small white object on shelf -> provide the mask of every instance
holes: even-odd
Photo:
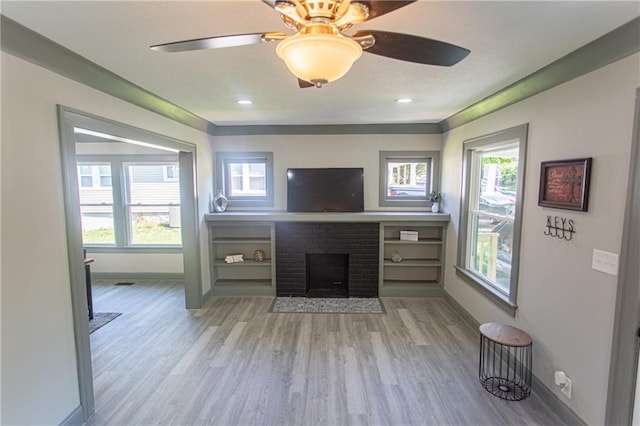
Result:
[[[400,233],[400,240],[413,241],[418,241],[418,232],[416,231],[401,230]]]
[[[235,263],[242,262],[244,261],[243,256],[243,254],[237,254],[233,255],[227,255],[225,258],[225,262],[228,263]]]

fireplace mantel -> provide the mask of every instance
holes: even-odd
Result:
[[[414,211],[416,212],[402,211],[370,211],[351,213],[329,212],[307,213],[295,213],[283,211],[230,211],[222,213],[213,213],[205,214],[205,221],[210,222],[253,222],[258,221],[281,222],[396,222],[449,222],[450,216],[448,213],[437,213]]]

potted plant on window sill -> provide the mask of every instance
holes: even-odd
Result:
[[[440,211],[440,204],[442,197],[440,192],[436,191],[432,191],[429,195],[429,199],[432,203],[431,210],[432,212],[437,213]]]

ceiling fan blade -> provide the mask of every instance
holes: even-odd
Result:
[[[315,86],[315,84],[301,79],[298,79],[298,83],[300,88],[304,88],[313,87]]]
[[[229,47],[239,46],[259,43],[265,41],[270,41],[282,39],[286,37],[286,33],[272,32],[270,33],[256,33],[218,36],[181,41],[155,45],[149,47],[153,50],[164,52],[178,52]]]
[[[375,40],[375,44],[363,51],[370,53],[395,59],[422,64],[442,66],[451,66],[457,63],[466,57],[470,52],[469,50],[461,47],[444,42],[427,38],[405,34],[371,30],[357,31],[353,36],[354,39],[372,36]]]
[[[369,11],[369,15],[367,21],[383,15],[408,5],[413,3],[417,1],[417,0],[402,1],[398,0],[398,1],[393,0],[389,1],[365,1],[353,0],[364,5],[368,7]]]

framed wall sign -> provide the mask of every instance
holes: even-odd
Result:
[[[590,174],[592,158],[552,161],[546,161],[541,163],[539,195],[538,205],[540,206],[571,210],[584,211],[588,211],[588,201]]]

